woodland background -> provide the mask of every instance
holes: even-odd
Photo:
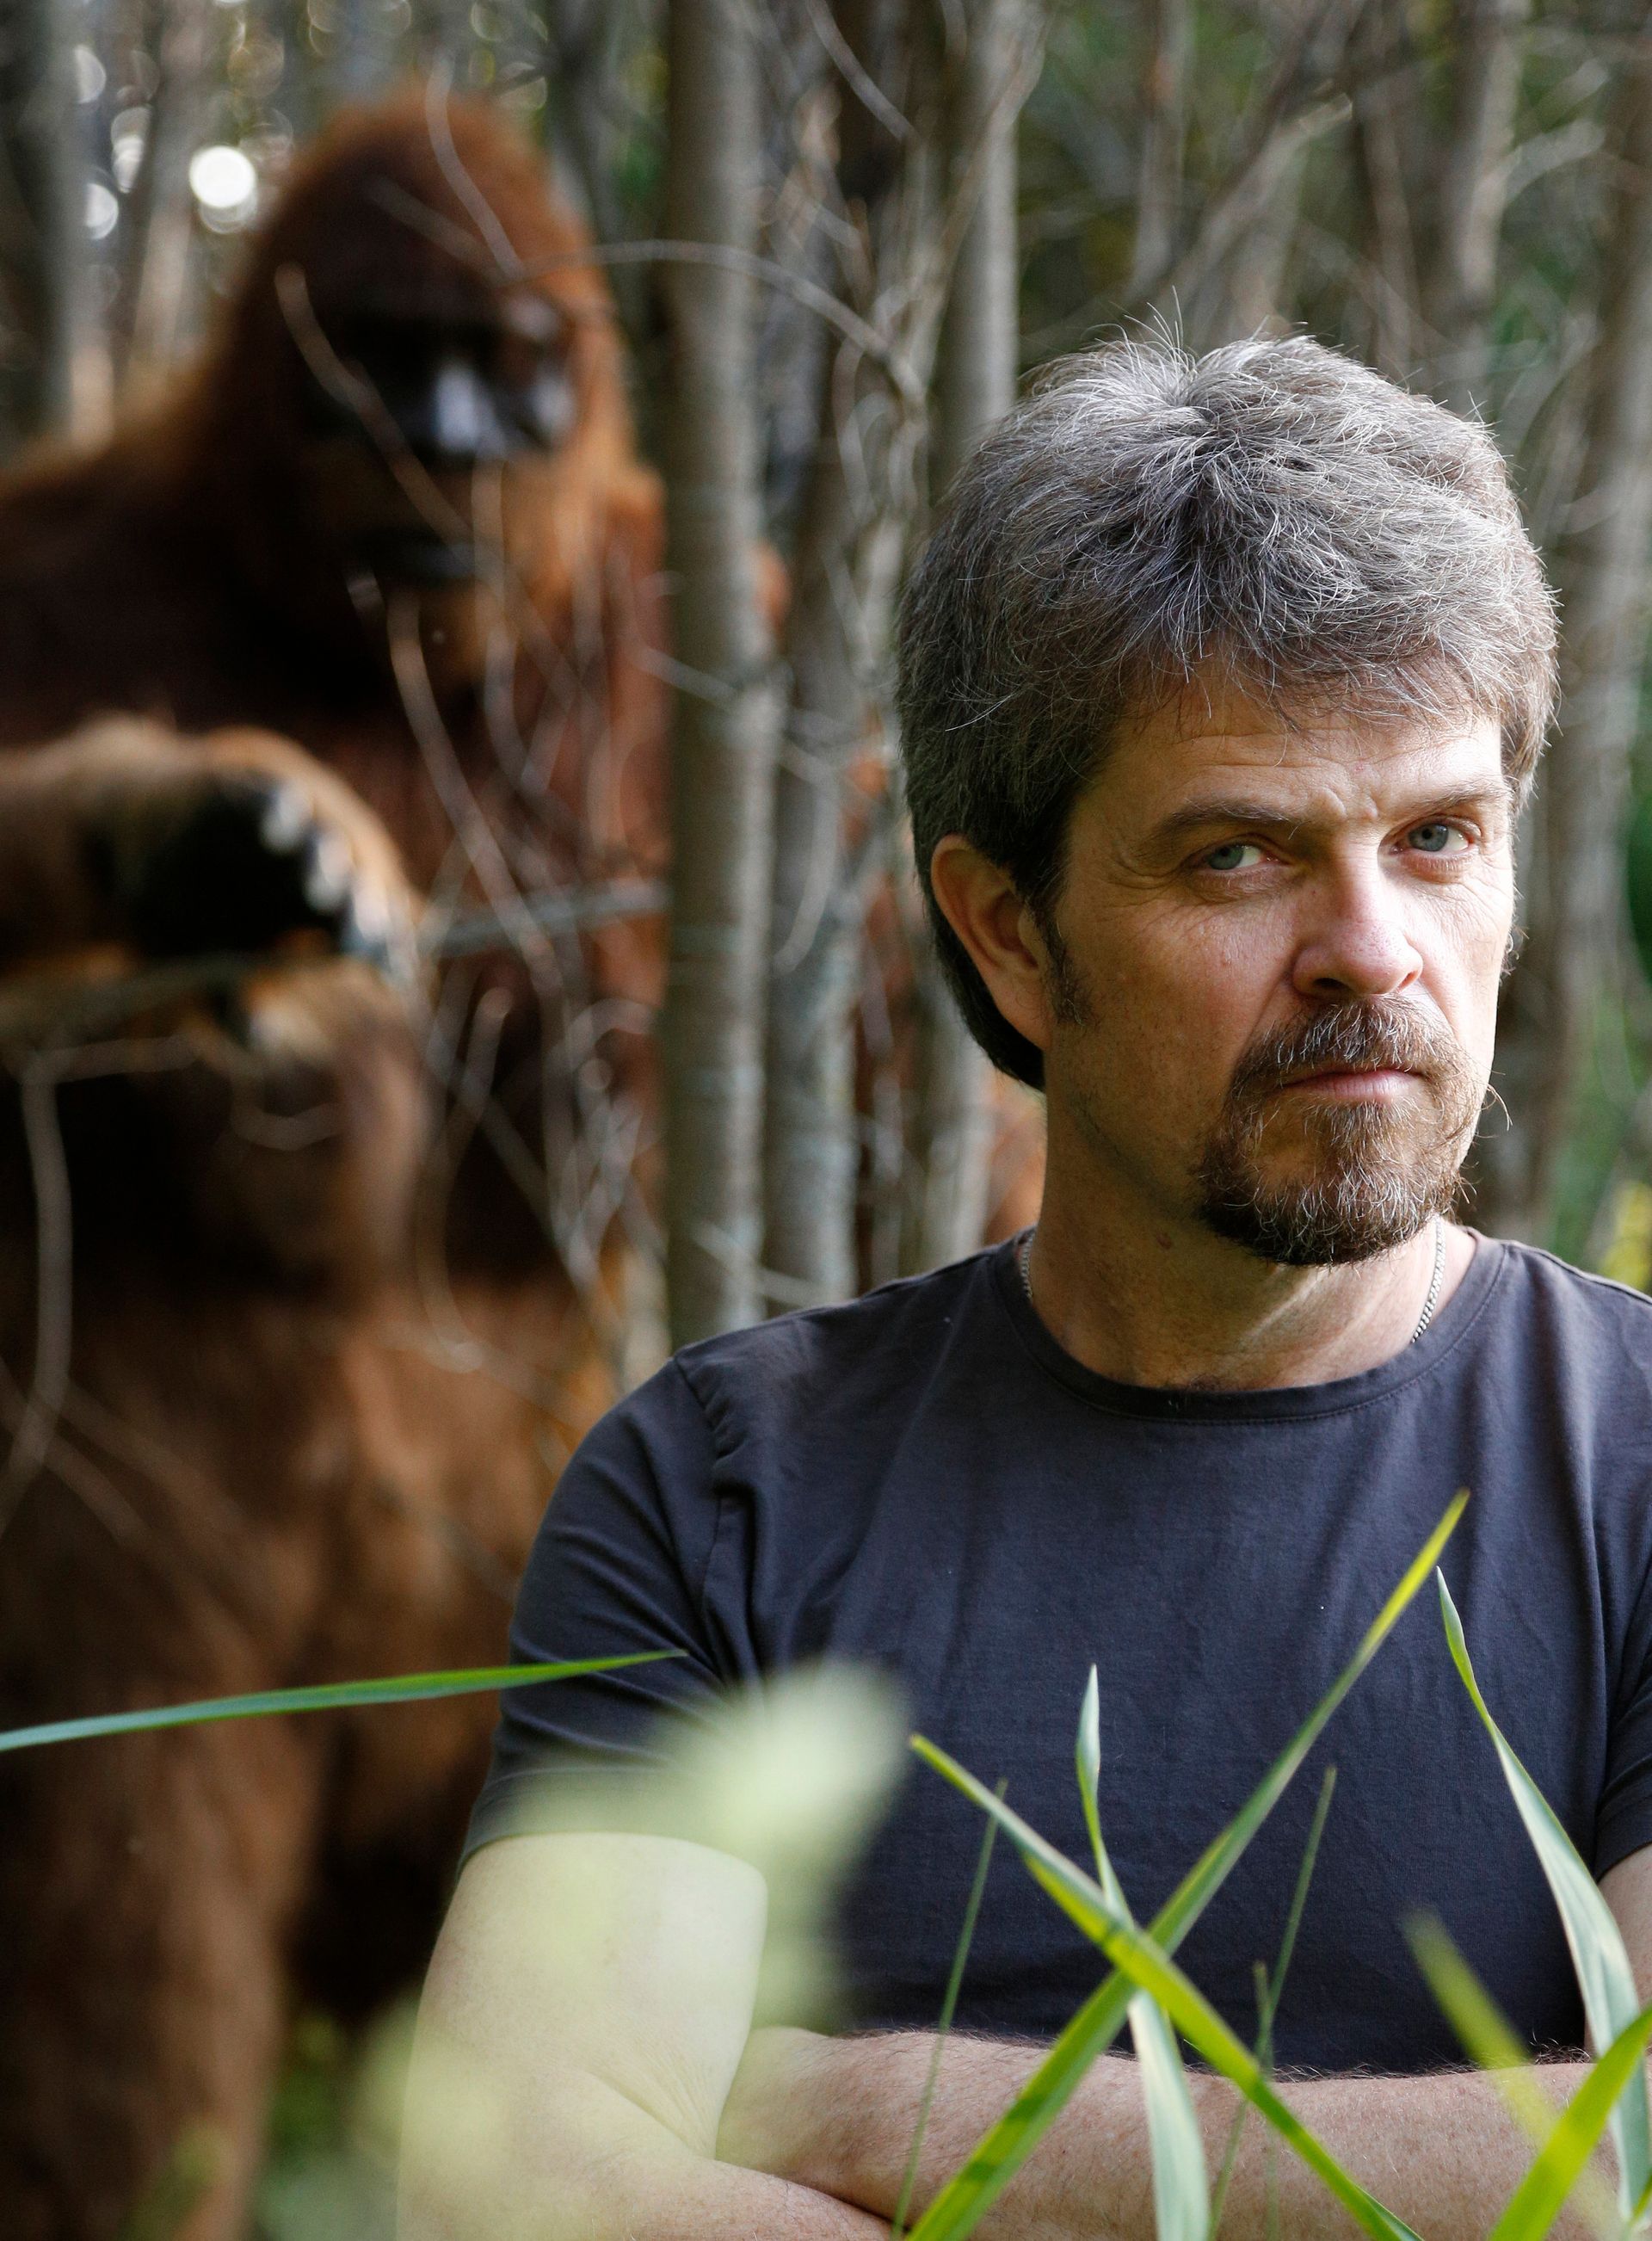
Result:
[[[339,105],[432,70],[517,111],[611,253],[645,444],[678,486],[715,485],[716,505],[674,508],[679,644],[678,920],[721,927],[716,956],[678,962],[669,1027],[671,1324],[681,1337],[942,1257],[973,1242],[986,1189],[981,1072],[919,967],[920,1060],[880,1070],[881,975],[866,960],[900,933],[879,916],[902,846],[886,793],[888,625],[902,565],[947,476],[1027,370],[1133,319],[1162,319],[1198,346],[1269,324],[1305,329],[1492,421],[1566,606],[1566,706],[1523,846],[1524,946],[1507,992],[1495,1114],[1478,1158],[1479,1218],[1640,1281],[1652,1266],[1647,957],[1652,957],[1652,790],[1643,710],[1652,418],[1652,34],[1645,9],[1495,0],[789,0],[666,7],[639,0],[13,0],[0,27],[0,451],[48,434],[93,436],[184,358],[294,148]],[[745,552],[766,538],[791,572],[792,606],[778,645]],[[665,342],[674,289],[698,368],[667,396]]]
[[[1652,10],[1479,0],[10,0],[0,14],[0,460],[44,438],[95,438],[186,358],[292,153],[335,109],[418,75],[497,98],[534,134],[605,249],[631,351],[644,445],[666,474],[675,594],[674,970],[665,1027],[668,1171],[662,1229],[669,1325],[683,1339],[967,1250],[993,1188],[984,1071],[927,973],[888,774],[895,744],[887,703],[890,622],[903,567],[951,474],[1030,368],[1134,321],[1160,321],[1199,347],[1267,326],[1308,331],[1492,423],[1565,605],[1563,713],[1522,843],[1523,943],[1507,991],[1495,1113],[1476,1158],[1477,1220],[1643,1285],[1652,1280],[1652,738],[1645,692],[1652,507]],[[298,2043],[265,2213],[271,2235],[324,2231],[282,2190],[338,2126],[337,2047],[321,2025]],[[777,628],[759,556],[766,544],[790,575],[790,608]],[[920,1032],[897,1046],[886,1010],[892,987],[916,1003]]]

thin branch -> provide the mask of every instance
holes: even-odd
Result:
[[[886,373],[900,395],[909,402],[921,403],[921,386],[913,368],[896,355],[887,339],[838,298],[807,278],[757,253],[730,244],[652,238],[560,251],[524,262],[515,277],[519,282],[546,277],[554,271],[596,264],[605,268],[670,264],[710,267],[750,279],[788,295],[859,348]],[[483,263],[478,245],[456,224],[393,183],[385,180],[368,191],[379,206],[473,266]]]
[[[144,1014],[163,1011],[191,999],[232,991],[254,976],[314,970],[339,958],[311,953],[258,954],[225,953],[180,960],[93,982],[49,967],[15,973],[0,983],[0,1050],[63,1046],[91,1040]],[[526,920],[539,936],[552,937],[624,920],[653,916],[669,906],[669,886],[662,880],[622,879],[541,894],[524,894],[505,912],[488,908],[451,915],[435,908],[427,913],[417,935],[419,954],[433,960],[455,960],[497,951]]]
[[[824,0],[804,0],[806,12],[821,46],[867,111],[899,141],[910,143],[917,137],[911,123],[883,92],[852,50]]]
[[[523,263],[493,208],[472,177],[459,157],[452,137],[449,102],[453,70],[451,57],[444,53],[435,62],[425,84],[425,111],[431,145],[445,183],[471,217],[492,254],[497,268],[509,282],[524,278]]]
[[[0,1478],[0,1532],[3,1532],[55,1445],[70,1383],[73,1322],[73,1222],[69,1171],[57,1110],[57,1090],[64,1081],[114,1074],[176,1070],[191,1062],[196,1054],[184,1040],[174,1037],[160,1041],[33,1054],[17,1070],[35,1208],[37,1253],[36,1341],[32,1376]]]

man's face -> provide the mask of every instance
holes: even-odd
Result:
[[[1492,1055],[1498,985],[1513,919],[1512,810],[1495,722],[1375,724],[1349,714],[1287,726],[1264,706],[1234,694],[1209,704],[1200,692],[1123,733],[1074,810],[1046,985],[1049,1018],[1046,1073],[1053,1130],[1063,1121],[1151,1208],[1188,1215],[1270,1261],[1307,1264],[1359,1259],[1402,1242],[1448,1203],[1484,1097]]]

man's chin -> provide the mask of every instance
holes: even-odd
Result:
[[[1408,1243],[1439,1214],[1448,1210],[1455,1194],[1455,1176],[1390,1171],[1382,1174],[1321,1174],[1308,1181],[1261,1175],[1206,1178],[1200,1214],[1208,1229],[1274,1266],[1341,1266],[1374,1259]]]

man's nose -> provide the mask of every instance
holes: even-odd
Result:
[[[1298,948],[1293,975],[1294,986],[1301,996],[1340,999],[1398,995],[1421,976],[1423,961],[1408,931],[1402,901],[1374,865],[1338,868],[1316,883],[1311,913]]]

